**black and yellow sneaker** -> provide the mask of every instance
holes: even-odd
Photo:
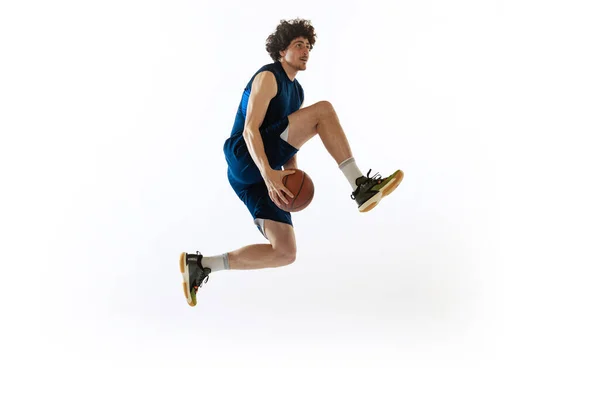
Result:
[[[382,198],[388,195],[399,185],[402,180],[404,175],[402,171],[398,170],[386,178],[382,178],[379,173],[374,174],[374,176],[370,177],[370,169],[366,177],[363,176],[356,179],[357,189],[351,194],[351,198],[357,202],[359,212],[367,212],[374,208]]]
[[[194,306],[197,304],[196,295],[199,288],[208,281],[209,276],[211,269],[202,267],[201,261],[203,256],[198,252],[195,254],[190,254],[183,252],[180,256],[180,270],[183,277],[183,288],[187,301],[190,306]]]

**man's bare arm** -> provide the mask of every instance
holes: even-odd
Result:
[[[245,140],[250,154],[258,168],[262,176],[265,177],[267,172],[270,168],[267,157],[265,152],[264,145],[259,129],[263,121],[271,99],[277,95],[277,83],[274,74],[269,71],[263,71],[256,76],[253,82],[250,97],[248,103],[247,112],[243,136]]]

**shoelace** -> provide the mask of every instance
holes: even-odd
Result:
[[[197,290],[202,287],[202,285],[209,281],[209,274],[208,276],[207,274],[206,279],[201,280],[199,286],[195,286],[193,287]]]
[[[209,281],[209,275],[206,275],[206,279],[202,279],[199,284],[200,285],[195,285],[193,286],[196,291],[200,288],[202,287],[202,285]],[[199,265],[200,269],[201,267],[204,273],[204,271],[203,266]],[[199,257],[200,253],[200,252],[198,251],[196,252]]]
[[[369,176],[372,170],[370,168],[366,176],[366,180],[358,186],[356,190],[351,194],[351,198],[354,200],[356,199],[356,195],[359,191],[360,187],[376,179],[378,184],[382,182],[382,178],[380,173],[376,173],[371,177]]]

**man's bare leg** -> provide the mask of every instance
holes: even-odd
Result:
[[[268,268],[278,267],[290,264],[295,261],[296,253],[296,245],[294,229],[291,225],[270,220],[265,220],[265,233],[271,244],[255,244],[243,247],[228,253],[229,263],[230,270],[244,270]]]
[[[318,134],[328,152],[334,159],[352,187],[352,198],[356,201],[360,212],[367,212],[376,206],[383,197],[389,195],[399,184],[403,178],[403,171],[397,170],[388,177],[381,177],[378,173],[371,177],[367,174],[366,178],[357,166],[345,133],[341,126],[339,119],[331,103],[324,100],[313,105],[299,110],[288,116],[289,123],[287,140],[289,144],[299,149],[309,140]]]
[[[196,294],[198,290],[208,279],[210,273],[226,269],[246,270],[279,267],[293,263],[296,257],[296,244],[294,231],[291,225],[270,220],[265,220],[264,231],[271,244],[257,244],[246,246],[234,251],[217,256],[203,257],[200,253],[196,254],[181,253],[179,263],[183,281],[183,291],[189,306],[195,306],[197,302]]]
[[[299,110],[288,116],[289,126],[288,143],[297,148],[300,149],[302,145],[317,134],[319,135],[326,149],[339,165],[344,161],[352,157],[352,152],[348,141],[344,131],[341,126],[339,119],[331,103],[326,101],[322,101],[310,106]]]
[[[328,152],[334,159],[348,181],[353,191],[357,188],[357,179],[364,176],[362,172],[357,165],[352,153],[348,140],[337,115],[331,103],[324,100],[313,105],[300,110],[288,116],[289,123],[288,142],[293,146],[299,149],[305,143],[313,137],[318,134]]]

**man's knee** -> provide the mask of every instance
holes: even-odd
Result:
[[[319,113],[319,119],[323,118],[335,113],[335,110],[332,104],[328,101],[320,101],[316,103],[318,107]]]
[[[281,265],[287,265],[293,263],[296,258],[296,245],[295,236],[292,226],[268,220],[265,223],[265,228],[267,232],[267,236]]]
[[[296,258],[296,248],[295,237],[291,236],[277,238],[279,240],[272,241],[272,245],[275,252],[282,265],[288,265],[294,262]]]
[[[296,259],[296,248],[295,243],[292,243],[283,245],[279,244],[274,248],[278,257],[283,265],[288,265],[293,263]]]

